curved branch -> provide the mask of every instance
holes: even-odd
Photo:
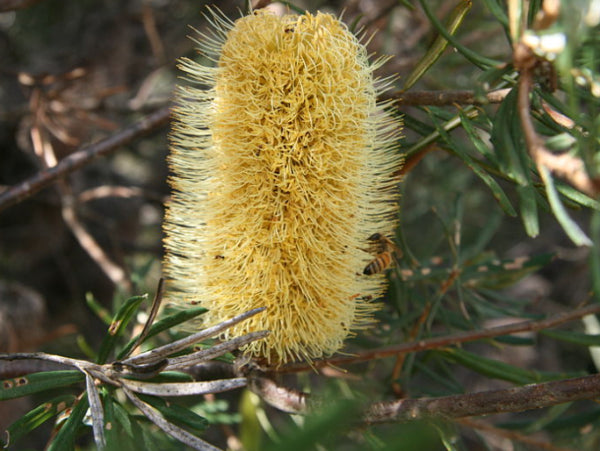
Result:
[[[163,107],[121,131],[97,143],[93,144],[73,153],[60,161],[54,166],[43,170],[24,181],[8,189],[0,194],[0,211],[5,209],[31,196],[60,178],[84,166],[96,158],[107,155],[129,142],[142,136],[167,123],[170,116],[170,107]]]

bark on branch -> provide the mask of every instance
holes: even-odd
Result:
[[[167,123],[170,116],[170,107],[164,107],[149,115],[121,131],[97,143],[93,144],[73,153],[60,161],[56,165],[43,170],[24,181],[0,193],[0,211],[5,209],[31,196],[60,178],[88,164],[96,158],[107,155],[125,144],[146,134]]]

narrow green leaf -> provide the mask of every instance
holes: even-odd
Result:
[[[158,321],[152,325],[145,339],[155,336],[160,333],[203,314],[208,311],[206,308],[197,306],[192,308],[176,312],[175,314],[168,316]],[[132,338],[119,353],[117,359],[119,360],[129,353],[131,349],[135,344],[138,337],[137,335],[136,337]]]
[[[571,186],[566,184],[562,182],[556,181],[555,184],[556,189],[564,196],[570,200],[576,203],[585,207],[600,211],[600,202],[582,193]]]
[[[460,349],[449,349],[443,352],[449,359],[483,375],[493,378],[503,380],[522,385],[535,382],[539,382],[543,379],[540,373],[523,369],[506,363],[491,359]]]
[[[425,136],[434,132],[436,129],[429,124],[419,120],[411,115],[407,115],[403,117],[403,123],[405,128],[412,130],[418,134],[418,135]]]
[[[203,432],[209,425],[208,421],[203,417],[190,410],[189,408],[183,407],[174,403],[168,403],[158,397],[138,394],[139,398],[159,411],[168,421],[191,429],[198,433]]]
[[[461,122],[466,133],[472,143],[480,154],[490,161],[495,165],[497,165],[497,156],[480,137],[475,128],[473,121],[466,115],[464,110],[461,107],[458,111]]]
[[[335,403],[330,403],[319,410],[319,412],[307,417],[306,421],[302,429],[295,429],[282,438],[282,443],[264,448],[270,451],[276,450],[283,451],[302,451],[310,449],[315,449],[315,445],[318,443],[328,448],[327,444],[335,439],[335,432],[346,430],[351,427],[349,423],[352,418],[359,414],[359,404],[350,400],[338,399]]]
[[[30,374],[11,379],[7,379],[0,382],[0,401],[17,398],[44,391],[60,387],[63,387],[77,383],[84,380],[84,376],[81,372],[73,370],[67,370],[63,371],[50,371]]]
[[[74,443],[78,433],[81,428],[84,427],[83,420],[89,406],[86,393],[84,393],[78,403],[73,408],[68,418],[60,427],[47,449],[49,451],[72,451],[74,448]]]
[[[291,10],[300,15],[304,15],[306,11],[304,9],[300,8],[292,3],[294,2],[285,1],[281,1],[282,5],[283,4]]]
[[[123,429],[126,434],[131,438],[135,438],[135,432],[129,414],[125,408],[118,402],[113,401],[113,405],[114,417],[116,421]]]
[[[520,213],[525,230],[528,236],[535,237],[539,234],[539,222],[537,205],[536,194],[532,186],[528,185],[517,186],[517,194],[519,195],[520,203]]]
[[[127,299],[119,309],[117,313],[112,320],[108,330],[108,333],[101,344],[97,362],[101,364],[105,363],[110,353],[113,349],[117,341],[137,311],[142,302],[147,299],[146,295],[142,296],[135,296]]]
[[[13,423],[7,428],[6,432],[9,442],[3,446],[6,448],[11,447],[22,437],[27,435],[37,428],[72,404],[75,399],[74,395],[62,395],[47,401],[28,412],[18,420]]]
[[[111,316],[109,311],[97,302],[92,293],[87,292],[85,296],[86,303],[88,306],[105,324],[110,325],[111,321]]]
[[[541,165],[539,168],[540,175],[544,183],[546,189],[546,193],[552,210],[556,218],[569,238],[578,246],[592,246],[593,244],[589,237],[586,235],[576,222],[571,219],[559,198],[559,196],[554,185],[553,179],[548,169]]]
[[[518,94],[517,89],[512,89],[508,94],[500,105],[493,121],[493,128],[491,132],[490,139],[494,146],[501,169],[520,185],[527,185],[531,184],[531,177],[529,171],[529,160],[524,149],[522,132],[518,116],[513,112],[517,111],[518,103]]]
[[[500,4],[497,0],[483,0],[483,3],[487,6],[488,10],[492,13],[499,23],[503,25],[506,29],[508,26],[508,17],[506,13]]]
[[[446,29],[436,16],[430,9],[425,0],[418,0],[422,7],[430,22],[434,25],[438,32],[464,56],[468,60],[482,69],[492,66],[498,66],[503,62],[495,60],[482,56],[460,44]]]
[[[416,64],[404,83],[403,90],[407,90],[415,84],[439,58],[448,46],[448,41],[442,36],[438,36],[422,58]],[[456,6],[448,17],[446,29],[450,36],[454,34],[462,22],[467,13],[471,7],[471,2],[465,1],[461,1]]]
[[[106,449],[112,451],[145,449],[150,450],[156,450],[161,448],[157,444],[152,447],[146,447],[141,445],[143,439],[139,423],[141,418],[134,418],[135,425],[132,425],[132,421],[130,415],[116,399],[109,395],[103,397],[104,402],[105,424]],[[135,427],[139,428],[134,431]]]
[[[465,163],[488,187],[492,192],[493,196],[508,216],[516,216],[516,212],[512,206],[508,198],[502,189],[493,177],[488,174],[484,169],[482,169],[478,162],[474,159],[466,152],[461,144],[454,142],[450,136],[443,127],[439,126],[437,128],[439,134],[451,148],[453,152],[459,156]],[[434,121],[437,127],[438,124]]]
[[[259,419],[259,415],[265,413],[260,411],[261,407],[260,398],[254,393],[249,390],[244,390],[239,403],[239,410],[242,417],[240,427],[239,437],[245,450],[250,451],[258,451],[262,449],[262,444],[264,435],[263,430],[267,433],[272,440],[276,442],[281,440],[269,422],[267,428],[263,428]]]
[[[580,332],[552,330],[544,330],[539,333],[561,341],[575,344],[583,346],[600,346],[600,335],[596,334],[595,335],[582,333]]]
[[[514,346],[532,346],[536,344],[535,338],[532,338],[516,336],[509,335],[505,336],[495,337],[494,340],[498,342]]]

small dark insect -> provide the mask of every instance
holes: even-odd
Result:
[[[390,239],[379,233],[375,233],[367,239],[372,243],[374,251],[376,255],[374,259],[363,269],[363,274],[367,275],[371,275],[383,272],[390,267],[397,257],[401,256],[401,251]]]

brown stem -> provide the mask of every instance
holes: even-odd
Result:
[[[582,317],[589,314],[600,313],[600,304],[593,304],[568,312],[564,312],[546,319],[537,321],[525,321],[502,326],[479,330],[460,332],[455,334],[421,340],[416,342],[404,343],[383,348],[361,352],[354,355],[314,361],[310,365],[302,364],[295,364],[283,367],[277,370],[278,373],[292,373],[317,369],[328,365],[335,366],[366,361],[394,356],[401,353],[419,352],[451,345],[518,333],[526,331],[537,331],[553,327]]]
[[[501,103],[511,89],[502,89],[489,92],[478,98],[473,91],[412,91],[391,93],[389,96],[384,95],[382,99],[395,99],[398,105],[407,106],[429,105],[438,106],[443,106],[456,104],[465,105],[483,105],[493,103]]]
[[[584,163],[581,159],[567,153],[555,154],[547,148],[543,139],[536,132],[530,112],[530,94],[533,88],[533,71],[537,61],[531,50],[524,44],[520,43],[515,46],[514,57],[515,65],[520,71],[518,90],[518,112],[527,148],[531,157],[538,167],[543,165],[556,175],[566,180],[578,190],[595,198],[600,190],[600,180],[591,178],[587,173]]]
[[[365,413],[364,422],[369,423],[398,422],[429,418],[458,418],[507,412],[517,412],[548,407],[573,401],[597,398],[600,394],[600,373],[588,376],[529,385],[507,389],[496,390],[434,398],[405,399],[389,402],[381,402],[371,405]]]
[[[31,196],[60,178],[88,164],[96,158],[107,155],[129,142],[142,136],[167,123],[170,116],[170,107],[164,107],[149,115],[121,131],[97,143],[88,146],[59,161],[57,165],[43,170],[26,180],[8,189],[0,194],[0,211],[5,209]]]

